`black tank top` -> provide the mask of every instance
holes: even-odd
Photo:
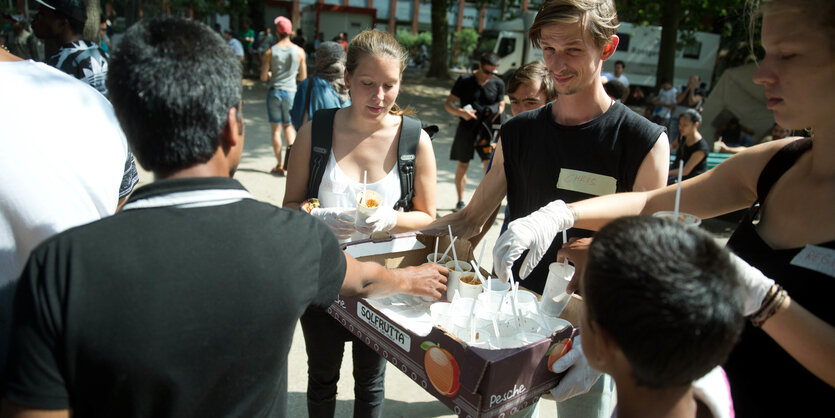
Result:
[[[604,114],[589,122],[574,126],[563,126],[553,120],[551,103],[539,109],[523,113],[512,118],[503,125],[501,133],[505,171],[507,182],[508,220],[513,220],[526,216],[553,201],[561,199],[568,203],[594,197],[600,193],[590,190],[599,185],[600,176],[611,178],[616,182],[613,189],[606,193],[632,191],[638,169],[663,131],[662,127],[651,122],[620,103],[615,103]],[[548,265],[556,260],[556,251],[562,246],[562,238],[559,234],[540,263],[521,285],[538,293],[542,293],[548,272]],[[578,187],[572,190],[557,186],[562,172],[564,180],[570,176],[578,182],[591,188]],[[568,231],[568,237],[585,237],[593,235],[591,231],[572,229]],[[513,267],[514,277],[518,278],[518,269],[526,256],[522,255]],[[565,170],[575,170],[571,175]]]
[[[831,402],[835,394],[835,390],[801,366],[762,330],[747,324],[742,336],[724,367],[730,380],[734,405],[738,417],[792,417],[831,416]],[[775,250],[762,240],[752,223],[759,215],[760,208],[772,186],[797,160],[800,156],[812,147],[812,139],[802,139],[791,143],[778,151],[761,172],[757,187],[757,201],[749,210],[727,243],[729,249],[784,287],[792,298],[818,317],[830,324],[835,320],[835,304],[832,299],[835,294],[835,277],[791,264],[792,260],[805,248]],[[835,239],[817,246],[835,249]]]

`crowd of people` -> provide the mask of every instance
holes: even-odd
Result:
[[[506,84],[496,76],[497,56],[485,53],[474,73],[459,77],[442,106],[459,119],[450,156],[456,163],[457,210],[436,218],[436,158],[430,137],[410,108],[396,104],[409,55],[390,33],[371,30],[325,42],[318,34],[313,55],[294,42],[304,35],[283,15],[258,37],[245,21],[241,31],[219,33],[200,23],[176,17],[146,19],[130,27],[112,54],[80,36],[87,14],[81,0],[40,0],[40,10],[31,22],[31,35],[62,45],[44,64],[35,62],[25,22],[14,16],[14,51],[0,50],[0,141],[7,151],[0,158],[0,246],[0,365],[4,416],[80,416],[287,415],[287,358],[296,321],[301,320],[308,356],[307,404],[309,416],[333,416],[344,342],[353,340],[354,416],[383,416],[385,361],[324,311],[337,295],[379,297],[401,293],[438,299],[445,292],[446,268],[432,264],[393,270],[355,260],[340,245],[384,233],[451,230],[462,239],[480,240],[507,198],[505,226],[493,249],[494,274],[542,294],[549,263],[563,258],[575,264],[578,272],[568,289],[584,296],[582,321],[572,349],[551,368],[566,375],[551,392],[561,417],[742,417],[810,415],[824,410],[835,385],[835,319],[827,297],[835,276],[835,183],[831,94],[818,86],[830,84],[835,70],[834,4],[828,0],[763,0],[752,5],[765,53],[752,82],[762,85],[776,121],[769,140],[745,144],[746,127],[732,119],[720,131],[734,157],[706,171],[709,146],[699,131],[704,93],[696,76],[681,91],[664,81],[652,121],[624,106],[625,63],[616,63],[614,74],[601,75],[601,66],[618,49],[617,14],[612,0],[550,0],[539,11],[527,36],[544,59],[521,67]],[[244,152],[241,83],[247,51],[260,59],[260,79],[269,85],[266,101],[276,161],[272,173],[287,176],[282,208],[255,200],[233,177]],[[724,250],[709,234],[674,221],[648,216],[672,208],[680,190],[682,211],[703,218],[749,208]],[[468,203],[462,199],[468,164],[477,151],[486,172]],[[368,218],[357,215],[357,200],[369,193],[379,195],[378,210]],[[139,188],[134,159],[154,174],[154,182]],[[811,138],[790,137],[785,128],[811,128]],[[51,116],[49,124],[26,123],[34,111]],[[763,397],[778,392],[786,402],[764,402]],[[509,97],[512,117],[504,120],[505,93]],[[537,403],[517,416],[537,416]],[[676,151],[675,168],[669,168],[671,142]]]

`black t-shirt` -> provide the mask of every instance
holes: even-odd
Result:
[[[762,330],[746,323],[746,328],[724,367],[730,381],[736,416],[743,418],[752,417],[806,417],[827,415],[823,411],[829,410],[835,390],[803,367]],[[835,324],[835,306],[832,302],[832,296],[835,292],[835,276],[800,266],[806,247],[782,249],[774,249],[760,237],[753,222],[761,210],[759,204],[763,203],[772,186],[794,163],[797,159],[811,148],[812,139],[802,139],[788,145],[777,153],[761,172],[758,182],[757,192],[758,198],[727,242],[728,248],[786,289],[790,297],[829,325]],[[822,249],[818,253],[835,251],[835,240],[815,244]],[[818,265],[826,265],[826,257],[818,257]],[[776,402],[765,401],[774,398]]]
[[[551,103],[544,107],[515,116],[503,124],[501,133],[507,188],[507,198],[510,221],[526,216],[558,198],[568,203],[604,194],[631,191],[639,168],[665,128],[650,122],[620,103],[614,103],[606,113],[591,121],[577,126],[564,126],[553,121]],[[556,252],[562,244],[562,238],[559,234],[540,263],[522,285],[541,294],[547,277],[548,265],[556,260]],[[568,232],[569,237],[591,237],[591,231],[572,228]],[[519,258],[513,268],[514,276],[518,278],[518,271],[524,256]]]
[[[479,84],[474,74],[459,76],[451,90],[451,94],[459,98],[461,107],[468,105],[472,105],[480,117],[487,112],[494,115],[498,113],[499,107],[498,103],[504,101],[505,89],[504,81],[497,77],[491,77],[483,86]],[[460,122],[465,122],[460,117]]]
[[[710,151],[706,140],[702,139],[692,145],[686,145],[686,137],[681,137],[679,147],[676,153],[676,158],[672,169],[677,169],[679,166],[679,161],[684,161],[685,166],[693,154],[698,151],[702,151],[704,155],[701,160],[688,175],[683,175],[681,179],[685,180],[698,175],[707,171],[707,157]]]
[[[5,396],[13,402],[40,409],[72,408],[76,416],[135,417],[226,416],[286,416],[287,358],[296,322],[309,304],[328,306],[341,288],[346,266],[344,256],[328,226],[304,213],[282,209],[248,198],[235,201],[210,201],[211,206],[130,208],[132,203],[152,203],[198,192],[246,193],[234,179],[166,179],[138,189],[120,214],[53,236],[33,251],[18,284]]]

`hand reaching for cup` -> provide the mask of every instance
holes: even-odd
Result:
[[[424,264],[424,265],[391,270],[394,274],[398,275],[401,281],[400,287],[401,293],[416,296],[432,297],[435,301],[445,294],[447,278],[449,271],[446,267],[435,264]]]
[[[557,254],[557,261],[560,262],[566,259],[574,265],[575,272],[566,289],[566,293],[575,293],[579,288],[580,284],[579,282],[582,277],[588,254],[588,250],[593,238],[580,238],[572,237],[562,247]]]
[[[552,202],[527,216],[515,220],[508,225],[508,229],[498,239],[493,251],[494,267],[497,277],[506,282],[512,276],[511,268],[516,259],[520,257],[525,250],[530,250],[520,270],[520,277],[524,280],[539,263],[558,233],[572,227],[574,223],[574,214],[561,199]]]

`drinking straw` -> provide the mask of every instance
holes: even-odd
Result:
[[[476,335],[474,324],[474,314],[476,303],[476,299],[473,299],[473,301],[469,315],[470,342],[471,344],[475,342],[475,333]]]
[[[546,322],[543,314],[540,308],[540,304],[539,303],[535,303],[536,311],[540,322],[540,326],[547,332],[548,328],[547,322]]]
[[[434,253],[433,254],[434,259],[434,263],[437,264],[437,256],[439,240],[439,236],[436,236]]]
[[[562,233],[563,244],[566,244],[568,240],[567,235],[567,230],[563,230]],[[564,269],[568,262],[566,257],[563,257],[563,263]]]
[[[453,244],[452,248],[453,258],[455,262],[454,266],[458,267],[458,260],[456,250]],[[448,228],[450,239],[454,241],[455,237],[453,237],[451,227],[451,225],[448,225]]]
[[[363,189],[362,196],[360,200],[360,205],[362,205],[362,204],[365,199],[366,190],[367,186],[367,170],[364,170],[363,179]]]
[[[516,298],[517,286],[512,281],[511,286],[511,294],[510,296],[512,308],[512,312],[514,316],[517,331],[519,331],[521,327],[521,323],[520,321],[519,314],[517,311],[517,303],[516,305],[517,300]]]
[[[683,167],[684,161],[680,159],[679,166],[678,176],[677,183],[677,187],[675,200],[674,213],[675,218],[677,221],[679,214],[679,209],[681,190],[681,186]]]
[[[450,250],[450,249],[454,249],[454,242],[456,241],[457,237],[454,237],[448,247],[442,255],[441,259],[445,259],[443,258],[446,257]]]
[[[479,269],[480,264],[475,261],[477,260],[471,260],[471,264],[473,265],[475,272],[479,279],[483,281],[484,283],[485,279],[480,272],[480,267]],[[489,286],[489,281],[488,283],[488,288]]]
[[[486,248],[486,244],[482,244],[482,247],[477,260],[478,262],[478,266],[480,266],[483,259],[483,256]],[[476,267],[476,270],[478,270],[478,267]]]

